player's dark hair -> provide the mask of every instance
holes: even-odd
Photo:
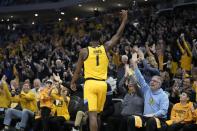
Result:
[[[92,31],[90,35],[91,41],[100,41],[101,36],[102,36],[101,32],[96,30],[97,31]]]

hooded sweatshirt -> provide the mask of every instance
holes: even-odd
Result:
[[[159,118],[167,118],[167,114],[169,105],[169,100],[167,94],[162,90],[164,89],[159,88],[158,90],[154,91],[152,91],[150,87],[146,82],[139,69],[137,67],[135,70],[135,76],[139,84],[144,95],[144,115],[151,114],[155,114],[153,115]]]

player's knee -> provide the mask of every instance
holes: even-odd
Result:
[[[90,123],[95,123],[93,122],[97,121],[97,112],[89,112],[89,115]]]

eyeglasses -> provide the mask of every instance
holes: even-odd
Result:
[[[183,83],[190,83],[190,81],[185,81],[184,79]]]
[[[151,79],[151,81],[156,83],[160,83],[161,82],[153,79]]]

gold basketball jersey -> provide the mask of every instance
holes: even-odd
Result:
[[[89,53],[87,58],[84,62],[84,71],[85,79],[90,78],[101,80],[105,80],[107,79],[108,63],[109,63],[107,55],[105,49],[103,45],[99,45],[101,46],[93,47],[88,47],[88,53]]]

